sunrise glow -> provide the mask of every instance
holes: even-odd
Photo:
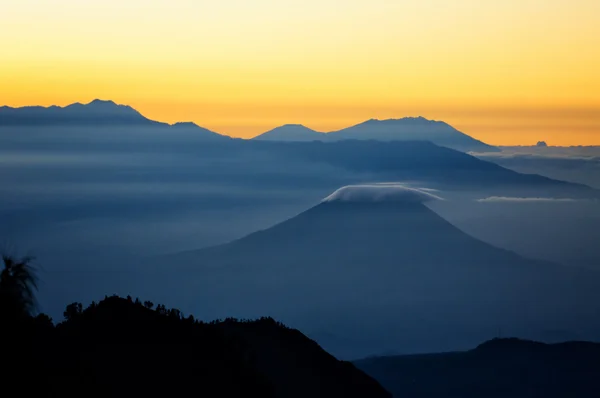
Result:
[[[372,118],[394,118],[419,115],[450,123],[467,134],[492,144],[530,144],[543,139],[554,145],[600,144],[600,3],[596,0],[520,0],[492,1],[470,0],[343,0],[223,0],[219,1],[165,0],[54,0],[19,0],[0,3],[0,105],[64,105],[100,98],[131,105],[149,118],[167,122],[192,121],[223,134],[249,138],[283,123],[301,123],[319,131],[331,131]]]

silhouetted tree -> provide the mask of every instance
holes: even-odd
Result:
[[[52,321],[52,318],[45,314],[41,313],[36,316],[33,320],[33,324],[36,330],[37,330],[41,333],[46,333],[54,328],[54,325]]]
[[[154,303],[150,301],[144,301],[144,306],[149,309],[152,309],[154,305]]]
[[[82,312],[82,304],[77,302],[75,302],[68,305],[67,306],[63,314],[66,321],[71,321],[77,318]]]
[[[29,257],[25,257],[18,259],[12,256],[3,255],[2,258],[4,268],[0,274],[0,311],[5,316],[18,318],[31,316],[36,307],[35,296],[35,292],[37,289],[37,277],[34,269],[31,264],[33,258]]]
[[[168,311],[168,316],[174,319],[180,319],[182,318],[182,314],[180,310],[178,309],[173,308]]]

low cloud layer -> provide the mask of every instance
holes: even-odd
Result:
[[[492,153],[480,153],[474,155],[484,160],[493,162],[501,166],[526,174],[538,174],[555,179],[581,184],[600,189],[600,147],[502,147],[502,152]]]
[[[443,200],[442,198],[431,193],[429,189],[425,188],[414,188],[396,183],[385,183],[381,184],[373,184],[351,185],[342,187],[323,200],[323,202],[333,202],[337,201],[344,202],[370,203],[379,202],[423,203],[436,200]]]
[[[505,158],[510,159],[514,158],[555,159],[566,159],[592,161],[600,161],[600,146],[575,146],[569,147],[539,146],[534,146],[500,147],[502,152],[471,153],[482,159],[490,158],[491,160],[495,158]]]
[[[581,201],[582,200],[570,198],[556,198],[534,197],[507,197],[493,196],[488,198],[479,199],[476,201],[485,203],[496,202],[515,202],[519,203],[542,202],[556,202],[569,203]]]

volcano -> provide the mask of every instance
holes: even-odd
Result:
[[[346,186],[311,209],[273,227],[220,246],[180,254],[170,258],[176,271],[159,279],[188,297],[190,303],[211,303],[201,308],[209,319],[230,316],[250,318],[260,314],[276,316],[305,331],[331,352],[345,358],[357,358],[371,354],[430,352],[462,349],[503,332],[515,336],[543,339],[546,331],[560,327],[590,337],[600,331],[597,312],[600,302],[598,275],[589,271],[528,259],[478,240],[464,233],[427,207],[427,202],[441,199],[432,192],[397,186]]]

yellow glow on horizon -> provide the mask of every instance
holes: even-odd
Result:
[[[101,98],[131,105],[150,118],[167,122],[191,121],[225,134],[248,138],[284,123],[301,123],[317,130],[330,131],[369,119],[420,115],[449,123],[468,134],[493,144],[527,144],[546,139],[551,144],[600,144],[600,34],[600,3],[596,0],[507,0],[500,2],[473,0],[344,0],[222,0],[217,2],[200,0],[13,0],[0,4],[0,103],[12,106],[66,104]]]

